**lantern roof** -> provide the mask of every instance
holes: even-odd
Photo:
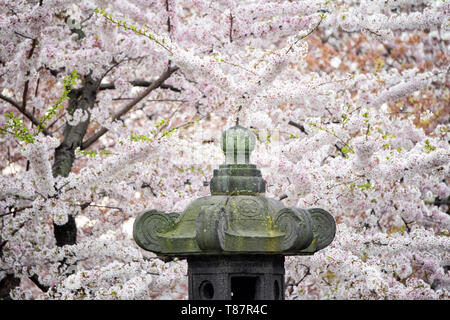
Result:
[[[259,169],[255,165],[250,163],[250,156],[255,147],[256,141],[255,135],[247,128],[237,125],[225,131],[222,135],[220,144],[225,156],[225,163],[214,170],[210,185],[211,195],[199,198],[190,203],[182,213],[167,213],[157,210],[148,210],[138,214],[133,227],[133,236],[137,244],[144,249],[161,255],[178,256],[217,254],[263,254],[304,255],[311,254],[329,245],[334,238],[336,229],[334,218],[330,213],[320,208],[305,209],[297,208],[286,208],[280,200],[265,197],[266,184]]]

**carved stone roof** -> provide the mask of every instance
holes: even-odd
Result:
[[[334,238],[336,229],[334,217],[325,210],[318,208],[308,209],[286,208],[281,201],[264,196],[266,184],[256,166],[250,163],[250,155],[254,148],[256,139],[251,131],[241,126],[235,126],[224,132],[221,139],[221,145],[226,157],[225,163],[215,170],[210,185],[211,195],[194,200],[182,213],[166,213],[156,210],[148,210],[138,215],[133,225],[133,236],[137,244],[144,249],[163,255],[183,256],[205,254],[248,254],[255,253],[293,255],[311,254],[329,245]]]

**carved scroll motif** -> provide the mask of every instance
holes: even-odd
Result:
[[[155,210],[151,210],[140,213],[135,220],[133,227],[133,237],[139,246],[146,250],[156,252],[162,252],[161,241],[159,234],[164,233],[173,228],[175,220],[178,215],[177,213],[173,213],[167,214],[161,211]]]
[[[315,247],[315,251],[322,249],[329,245],[333,240],[335,236],[336,232],[336,225],[334,217],[328,212],[320,208],[313,208],[307,210],[311,216],[312,222],[313,233],[316,240]]]
[[[306,210],[295,208],[284,208],[277,213],[275,220],[276,225],[279,230],[285,232],[285,237],[282,244],[282,250],[286,251],[299,250],[306,248],[310,244],[313,239],[312,222],[308,212]]]

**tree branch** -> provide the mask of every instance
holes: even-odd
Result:
[[[0,95],[0,99],[1,99],[9,103],[15,107],[19,110],[21,110],[21,106],[15,101],[12,99],[1,94]]]
[[[170,38],[171,30],[171,24],[170,17],[169,4],[168,0],[165,1],[167,14],[168,15],[167,22],[168,32]]]
[[[43,285],[40,282],[37,275],[35,274],[31,277],[28,278],[43,292],[47,292],[50,288],[50,287]]]
[[[22,96],[22,107],[24,111],[26,108],[28,92],[29,83],[29,79],[28,81],[27,79],[24,85],[24,90]],[[28,76],[28,73],[27,74]]]
[[[26,108],[28,92],[29,83],[29,79],[27,79],[24,85],[24,90],[22,96],[22,107],[25,111]],[[32,56],[36,47],[37,43],[37,39],[35,38],[33,39],[32,40],[32,46],[27,56],[28,61]],[[30,73],[29,69],[26,74],[28,77]]]
[[[301,131],[307,135],[308,135],[308,134],[305,129],[304,126],[298,123],[291,121],[289,121],[288,124],[289,125],[293,126],[297,128]]]
[[[148,87],[152,85],[152,82],[147,81],[143,80],[133,80],[129,82],[134,86],[141,87]],[[116,89],[116,87],[114,83],[102,83],[104,84],[100,84],[99,89],[100,90]],[[183,90],[170,85],[163,84],[159,86],[162,89],[168,89],[179,93]]]
[[[229,14],[230,19],[230,23],[229,36],[229,40],[231,44],[233,41],[232,33],[233,31],[233,16],[231,12],[230,11],[230,16]]]
[[[12,105],[19,111],[28,119],[35,125],[40,128],[45,135],[51,136],[52,134],[44,127],[42,125],[33,115],[33,114],[26,110],[15,101],[12,99],[1,94],[0,95],[0,99],[4,100]]]
[[[22,37],[30,40],[34,40],[34,38],[24,35],[18,32],[14,31],[15,34]]]
[[[134,106],[142,100],[151,92],[162,85],[164,81],[168,79],[171,75],[179,69],[178,67],[168,68],[156,81],[154,81],[151,85],[132,101],[114,115],[113,121],[118,120],[126,113],[131,110]],[[104,127],[95,133],[84,142],[82,144],[80,148],[82,150],[86,149],[95,142],[109,130]]]

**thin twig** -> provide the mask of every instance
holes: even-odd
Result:
[[[94,14],[95,13],[91,13],[86,19],[80,22],[81,27],[82,26],[84,22],[88,21]]]
[[[260,75],[255,72],[249,69],[237,64],[233,63],[223,60],[219,61],[222,63],[223,63],[239,68],[252,74],[256,76],[258,76]]]
[[[147,187],[149,188],[151,192],[154,197],[157,197],[157,195],[154,191],[151,185],[149,184],[151,183],[146,183],[144,182],[141,186],[141,188],[147,188]]]
[[[402,220],[406,227],[407,231],[407,233],[410,233],[411,229],[409,226],[409,225],[403,217],[401,217]]]
[[[175,127],[173,127],[168,131],[177,130],[181,128],[188,127],[190,125],[194,124],[194,123],[199,121],[209,116],[206,114],[194,120],[192,120],[185,122],[182,124]]]
[[[320,15],[320,19],[317,25],[304,36],[302,36],[298,39],[290,46],[286,52],[286,54],[290,52],[293,48],[299,41],[304,39],[306,38],[315,31],[319,27],[325,16],[323,13]]]
[[[13,208],[14,210],[12,211],[0,214],[0,217],[7,216],[5,215],[15,214],[26,209],[32,208],[32,206],[23,206],[25,207],[17,208],[18,209],[14,208]]]
[[[303,265],[306,269],[305,275],[298,281],[295,284],[295,286],[298,286],[306,277],[306,276],[310,275],[310,267],[306,265],[302,264],[302,267]]]
[[[338,80],[329,81],[321,83],[311,88],[311,90],[313,90],[323,85],[329,84],[333,84],[342,82],[347,81],[352,79],[353,78],[349,77],[347,78],[346,78]]]
[[[376,32],[371,30],[367,28],[364,28],[363,31],[366,31],[370,33],[379,37],[382,37],[382,35],[377,33]]]
[[[140,28],[138,32],[136,28],[134,30],[129,27],[126,26],[126,22],[118,21],[114,20],[112,16],[111,15],[107,15],[107,13],[103,13],[102,15],[104,16],[107,21],[109,21],[115,25],[120,26],[125,29],[125,31],[129,29],[133,31],[134,31],[135,34],[143,36],[153,41],[172,55],[173,55],[173,53],[169,48],[159,41],[152,35],[147,33],[145,29],[142,33],[142,31]]]
[[[14,33],[22,37],[27,39],[34,40],[34,38],[24,35],[18,32],[14,31]]]
[[[183,104],[183,102],[181,102],[178,106],[172,113],[173,114],[170,114],[168,118],[170,123],[170,121],[173,117],[176,114]],[[166,126],[167,128],[168,123],[169,122],[165,122],[162,126],[159,127],[158,132],[161,132]]]

